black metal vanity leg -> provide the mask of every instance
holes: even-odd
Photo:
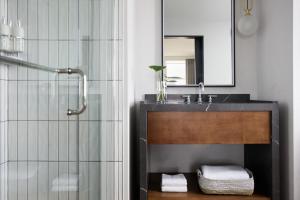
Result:
[[[139,175],[139,179],[140,185],[139,183],[140,191],[140,200],[147,200],[148,182],[148,170],[147,161],[148,157],[147,136],[147,121],[146,123],[147,117],[147,111],[142,107],[140,111],[139,120],[140,120],[139,137],[139,171],[140,169]]]
[[[280,200],[280,165],[279,161],[280,157],[279,146],[279,115],[277,103],[272,106],[272,110],[270,114],[272,119],[272,123],[271,128],[272,132],[271,143],[269,144],[256,145],[250,144],[245,146],[244,150],[245,166],[251,170],[255,176],[254,178],[255,182],[255,191],[263,193],[267,193],[268,196],[272,197],[272,200]]]
[[[272,112],[272,200],[279,200],[280,198],[280,152],[279,125],[279,110],[278,106],[273,105]]]

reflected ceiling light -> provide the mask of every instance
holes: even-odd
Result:
[[[252,15],[253,4],[253,0],[243,0],[244,15],[241,17],[238,23],[238,29],[239,33],[245,36],[250,36],[256,33],[258,27],[258,23],[256,18]]]

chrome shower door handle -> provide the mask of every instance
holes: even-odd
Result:
[[[81,107],[76,110],[70,109],[68,109],[67,114],[68,116],[75,115],[79,115],[85,111],[87,107],[87,77],[82,70],[78,69],[67,68],[65,69],[60,69],[57,71],[58,73],[71,74],[77,74],[80,76],[81,80],[81,84],[79,84],[79,98],[82,98],[81,99]],[[81,97],[80,96],[80,94],[82,94]],[[80,99],[79,100],[80,103]]]
[[[87,104],[87,78],[83,71],[79,69],[67,68],[53,68],[46,66],[21,60],[17,58],[5,56],[0,55],[0,62],[17,65],[24,67],[25,67],[36,70],[41,70],[53,73],[64,74],[78,74],[81,78],[81,85],[79,89],[79,94],[82,93],[81,100],[82,100],[81,107],[76,110],[68,109],[67,114],[68,115],[78,115],[82,113],[86,110]]]
[[[78,69],[72,69],[73,71],[81,76],[81,84],[79,84],[79,95],[82,94],[81,97],[80,96],[78,97],[81,98],[81,107],[76,110],[68,109],[67,114],[67,115],[71,116],[72,115],[79,115],[85,111],[87,107],[87,77],[83,72],[82,70]],[[79,101],[80,103],[80,100]]]

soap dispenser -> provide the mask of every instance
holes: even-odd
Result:
[[[20,53],[20,52],[24,52],[25,45],[23,44],[25,43],[24,40],[25,36],[24,32],[24,28],[22,27],[21,22],[19,19],[15,25],[14,25],[12,29],[13,43],[13,52]]]
[[[14,38],[12,34],[13,32],[12,33],[13,30],[12,23],[11,19],[8,24],[10,32],[9,39],[8,47],[7,52],[12,53],[13,53],[13,51],[14,47],[13,49],[14,43]]]
[[[6,20],[3,16],[2,19],[0,23],[0,51],[9,52],[10,50],[10,44],[11,30],[9,26],[8,24],[7,26]]]

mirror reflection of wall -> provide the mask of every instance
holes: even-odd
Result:
[[[167,80],[169,84],[176,85],[194,85],[200,82],[203,82],[203,36],[193,37],[188,37],[164,36],[164,65],[167,66],[166,73]]]
[[[163,61],[167,68],[165,73],[169,86],[194,85],[200,82],[204,82],[206,86],[234,86],[234,9],[234,0],[162,0],[164,4],[163,19],[164,29],[163,38]],[[197,39],[202,38],[202,49],[197,47]]]

